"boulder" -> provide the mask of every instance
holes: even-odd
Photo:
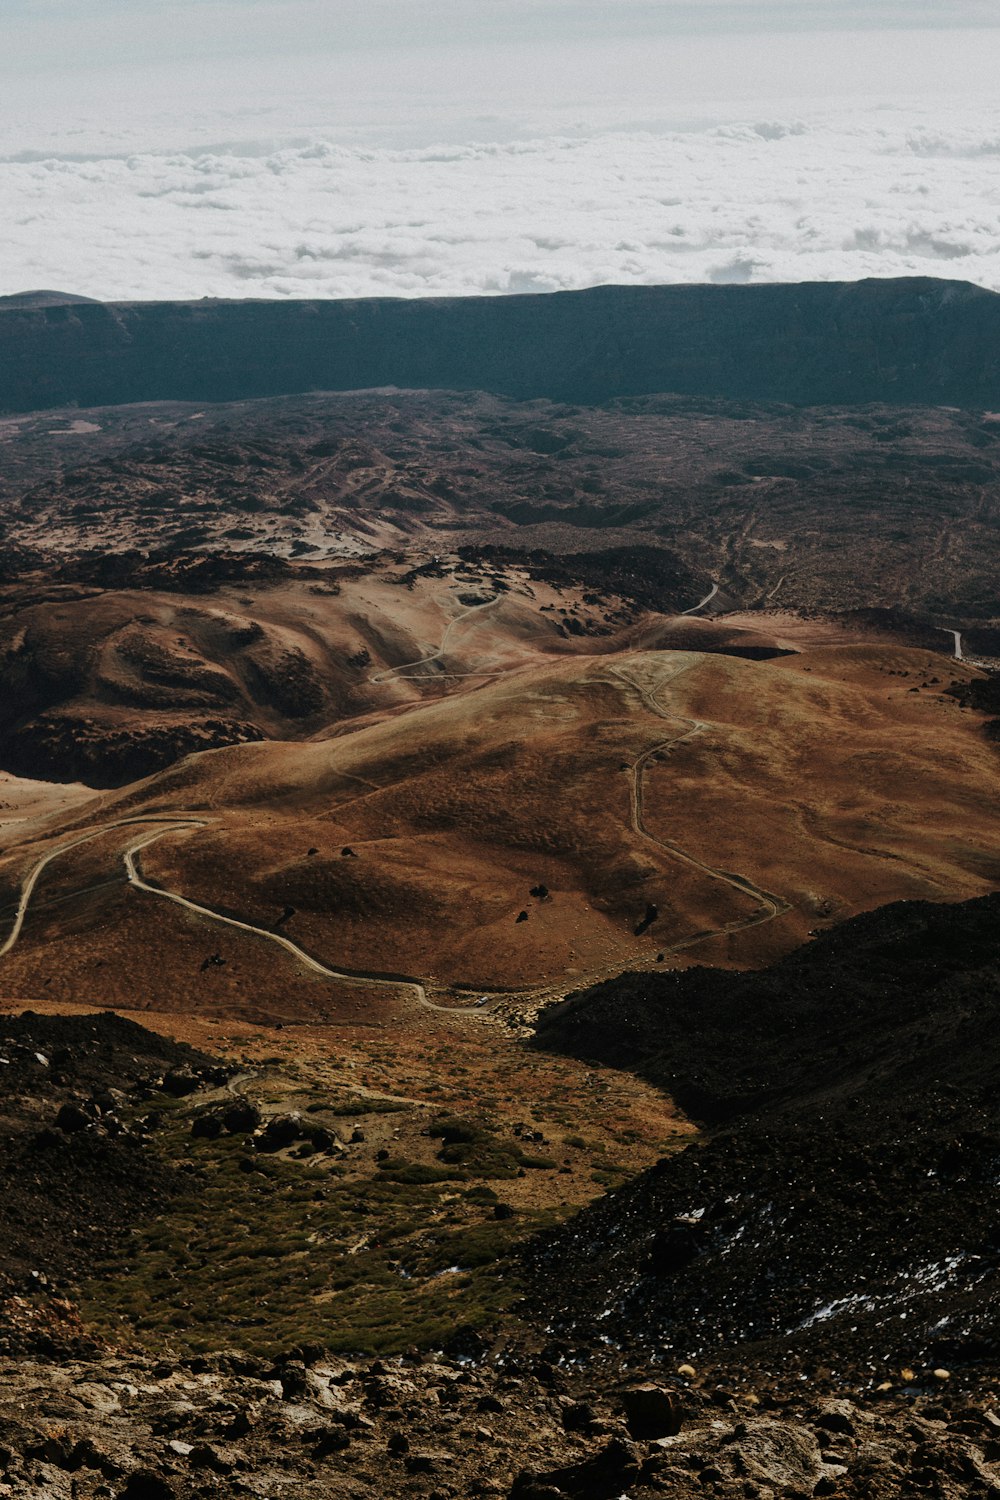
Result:
[[[856,1409],[848,1400],[835,1399],[825,1402],[815,1422],[815,1426],[825,1432],[846,1435],[854,1435],[855,1428]]]
[[[675,1435],[680,1432],[682,1424],[682,1408],[674,1392],[652,1385],[641,1385],[626,1391],[622,1397],[622,1404],[629,1432],[636,1439],[656,1439]]]
[[[640,1478],[641,1466],[637,1451],[631,1444],[619,1438],[613,1438],[606,1446],[590,1457],[572,1465],[541,1473],[522,1471],[515,1480],[510,1493],[510,1500],[540,1500],[551,1494],[570,1496],[574,1500],[615,1500]]]
[[[257,1137],[257,1149],[267,1152],[274,1152],[290,1145],[302,1136],[302,1120],[297,1114],[286,1114],[273,1116],[267,1123],[261,1136]]]
[[[231,1134],[248,1134],[259,1126],[261,1119],[260,1110],[249,1100],[242,1097],[235,1097],[231,1104],[226,1105],[222,1112],[222,1120],[225,1130]]]
[[[93,1123],[93,1118],[78,1104],[68,1101],[60,1107],[56,1117],[55,1124],[57,1128],[67,1134],[77,1133],[85,1129]]]

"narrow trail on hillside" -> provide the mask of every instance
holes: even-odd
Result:
[[[710,602],[719,593],[719,587],[718,583],[713,583],[710,592],[703,597],[697,604],[682,612],[682,616],[690,616],[696,614]]]
[[[687,730],[662,741],[642,753],[629,768],[631,803],[630,825],[639,836],[704,874],[752,898],[758,903],[758,911],[746,918],[736,919],[717,929],[704,930],[669,945],[661,951],[673,953],[712,937],[727,935],[772,921],[792,908],[782,898],[759,887],[748,877],[709,865],[675,842],[652,833],[645,823],[645,771],[659,755],[673,753],[677,747],[706,731],[709,726],[702,721],[691,719],[666,708],[659,702],[658,693],[688,670],[694,663],[689,663],[663,679],[652,689],[630,677],[619,667],[611,668],[615,676],[639,693],[647,707],[658,717],[688,725]]]
[[[203,826],[203,819],[144,817],[137,816],[110,822],[59,845],[40,858],[31,869],[23,882],[11,930],[0,949],[0,958],[11,951],[19,939],[32,895],[38,880],[47,866],[60,856],[116,828],[134,825],[138,823],[169,823],[171,827],[192,826]]]
[[[472,615],[490,608],[499,603],[503,595],[497,594],[483,602],[467,607],[448,624],[439,646],[434,652],[421,658],[370,674],[368,680],[373,685],[379,684],[393,677],[404,680],[419,680],[419,675],[415,678],[401,677],[412,670],[440,660],[446,652],[452,632]],[[442,673],[441,676],[454,677],[481,677],[506,675],[502,673],[478,672],[465,672],[461,673]]]
[[[526,1004],[534,1008],[595,983],[628,967],[649,967],[653,959],[628,960],[623,956],[584,975],[518,990],[492,990],[488,1004],[442,1005],[430,999],[425,984],[417,977],[338,969],[321,961],[287,937],[268,928],[224,914],[147,880],[140,870],[139,855],[167,835],[206,827],[216,819],[182,812],[176,815],[138,815],[112,821],[79,835],[42,855],[24,877],[12,927],[0,950],[0,959],[12,950],[20,938],[32,896],[43,871],[60,856],[115,829],[145,824],[146,831],[121,850],[126,880],[132,888],[154,898],[167,901],[196,916],[256,937],[279,947],[311,973],[350,986],[408,993],[419,1006],[439,1014],[483,1019],[515,1004]],[[783,899],[762,889],[746,876],[713,867],[670,840],[652,834],[645,822],[645,772],[657,756],[669,754],[707,729],[707,724],[673,712],[660,704],[658,693],[695,664],[690,661],[650,688],[617,667],[610,668],[618,681],[637,694],[656,717],[688,725],[687,730],[658,742],[640,754],[629,768],[631,830],[639,837],[709,877],[753,899],[759,908],[751,915],[711,929],[702,929],[661,948],[664,955],[771,921],[791,909]],[[451,622],[436,653],[375,675],[373,682],[441,657],[453,629],[470,615],[497,603],[500,596],[468,608]],[[455,985],[452,992],[478,993],[482,986]],[[378,787],[364,779],[344,773],[346,778],[378,791]],[[714,584],[712,593],[686,614],[702,607],[719,589]]]
[[[372,1088],[368,1086],[338,1078],[328,1080],[332,1088],[364,1100],[421,1108],[434,1109],[438,1107],[431,1101]],[[225,1092],[235,1098],[240,1096],[246,1085],[258,1082],[266,1073],[266,1065],[262,1065],[254,1071],[244,1070],[233,1075],[224,1086]]]
[[[265,927],[225,915],[160,886],[151,884],[142,877],[135,858],[153,843],[170,833],[190,825],[181,822],[176,828],[165,828],[146,835],[129,846],[122,854],[129,883],[137,889],[155,897],[167,900],[195,914],[266,940],[283,949],[308,970],[326,978],[350,985],[410,992],[420,1006],[450,1014],[477,1014],[475,1007],[464,1008],[441,1006],[430,1000],[422,982],[407,976],[386,976],[367,971],[352,972],[336,969],[317,959],[291,940]]]
[[[210,819],[183,815],[170,818],[136,816],[104,824],[50,850],[33,865],[24,879],[12,927],[0,951],[1,958],[14,948],[20,937],[33,892],[42,873],[58,857],[117,828],[153,823],[157,826],[128,845],[121,853],[128,884],[145,894],[171,902],[196,915],[263,939],[280,947],[310,971],[341,983],[384,990],[409,991],[418,1004],[433,1011],[448,1014],[482,1015],[481,1008],[442,1006],[430,1000],[422,982],[407,976],[386,976],[367,971],[352,972],[342,971],[324,964],[289,939],[264,927],[225,915],[157,885],[149,883],[140,872],[137,856],[156,841],[170,834],[208,826]]]

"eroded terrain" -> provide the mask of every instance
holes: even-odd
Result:
[[[195,407],[164,403],[6,418],[0,426],[0,1053],[0,1335],[6,1355],[0,1469],[9,1494],[177,1500],[199,1495],[690,1496],[984,1497],[1000,1493],[991,1190],[996,1158],[990,1051],[1000,824],[996,733],[995,420],[987,413],[935,408],[801,408],[659,396],[585,407],[483,396],[384,391]]]

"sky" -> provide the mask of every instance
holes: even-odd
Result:
[[[493,294],[627,282],[822,280],[901,275],[959,276],[1000,290],[1000,104],[993,77],[1000,52],[1000,0],[426,0],[4,0],[0,44],[0,294],[44,286],[107,299]]]

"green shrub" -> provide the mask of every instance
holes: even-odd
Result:
[[[453,1181],[467,1181],[467,1174],[459,1170],[453,1170],[447,1167],[438,1167],[428,1164],[408,1162],[400,1159],[389,1159],[378,1164],[379,1168],[387,1180],[409,1185],[423,1185]]]

